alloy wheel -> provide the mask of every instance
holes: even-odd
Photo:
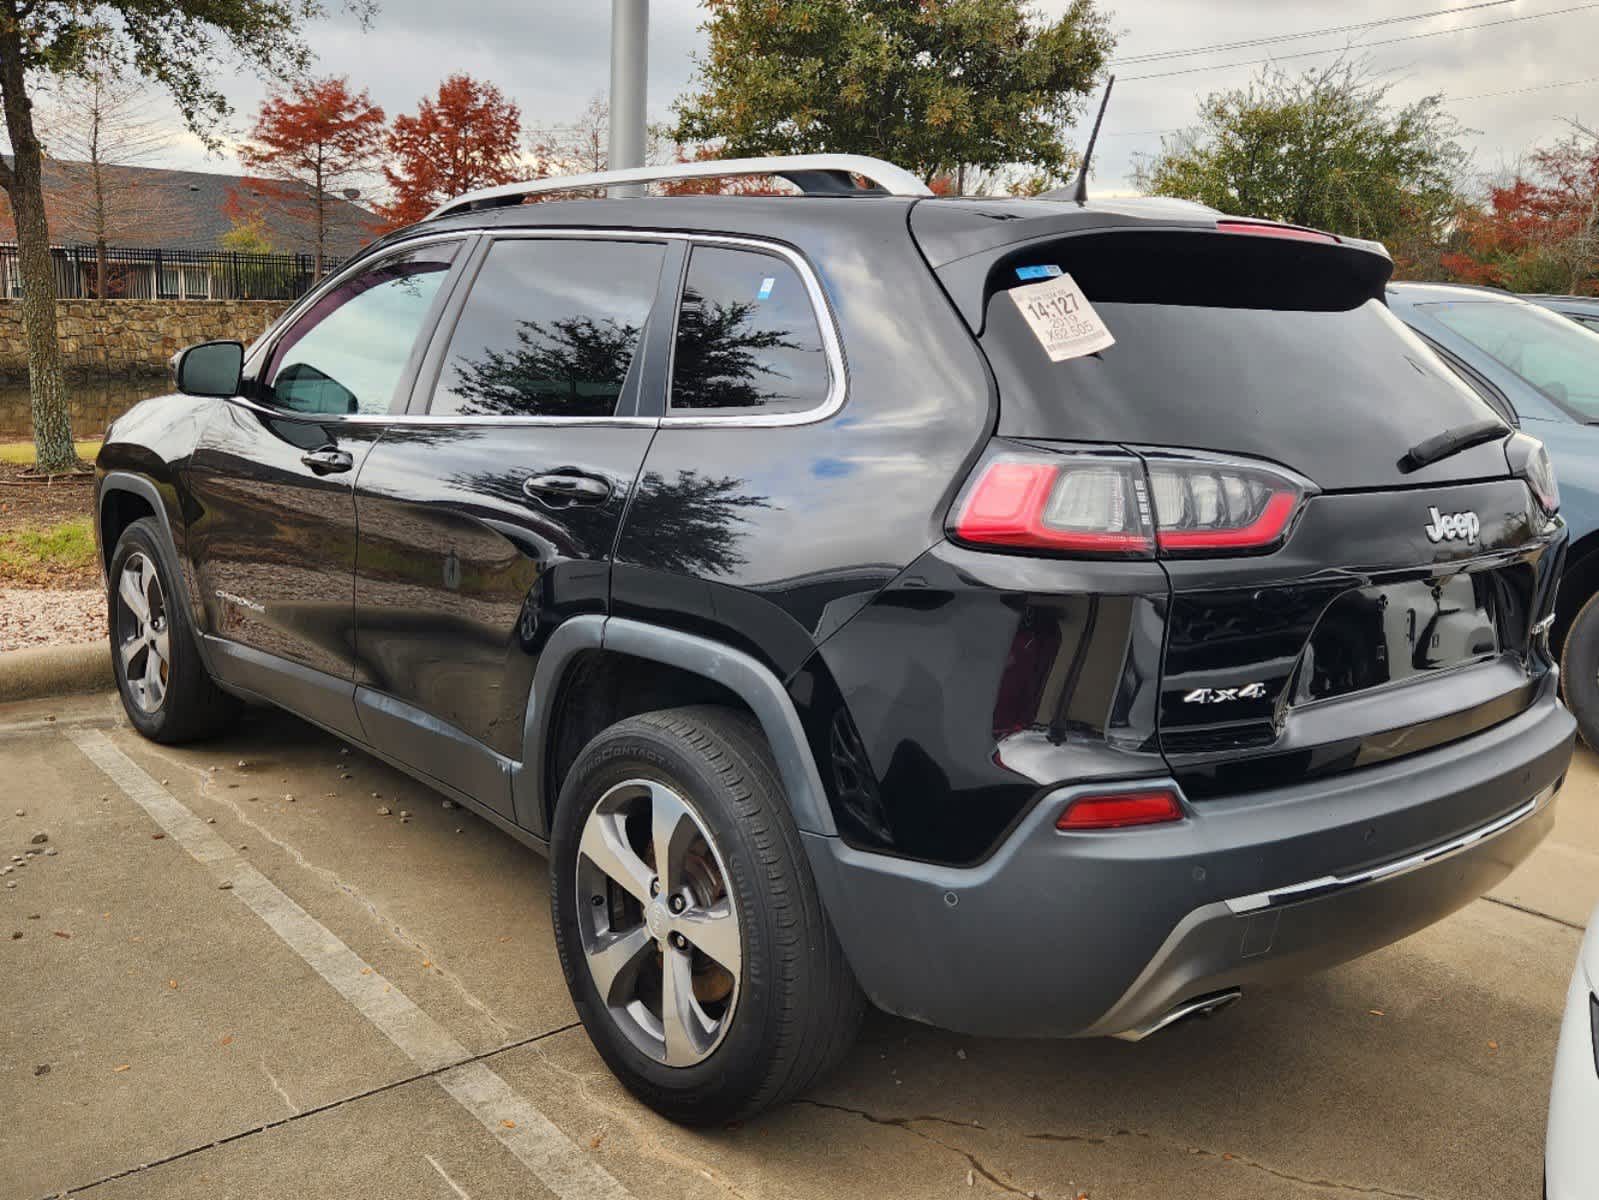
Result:
[[[596,989],[617,1025],[640,1052],[669,1067],[688,1067],[708,1059],[728,1031],[738,998],[743,956],[738,912],[731,895],[724,863],[702,819],[682,796],[661,782],[635,778],[610,788],[587,816],[578,850],[576,906],[584,955]]]
[[[117,583],[114,626],[119,654],[130,694],[141,711],[152,714],[160,709],[166,694],[170,673],[170,635],[164,593],[153,563],[144,553],[135,551],[124,561]]]

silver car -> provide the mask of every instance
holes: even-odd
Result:
[[[1599,910],[1590,920],[1570,986],[1567,1007],[1559,1037],[1550,1106],[1546,1150],[1546,1195],[1549,1200],[1596,1200],[1599,1196]]]

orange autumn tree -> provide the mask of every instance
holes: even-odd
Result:
[[[445,200],[473,189],[510,182],[527,176],[518,158],[518,146],[522,133],[520,108],[493,85],[458,72],[440,83],[436,98],[422,98],[417,114],[398,116],[387,138],[387,149],[395,161],[383,171],[395,199],[381,209],[391,228],[418,221]]]
[[[292,90],[276,93],[262,103],[248,141],[239,147],[239,156],[249,174],[244,186],[256,194],[264,205],[278,208],[311,227],[316,276],[320,277],[330,211],[343,189],[377,171],[384,145],[385,117],[383,110],[371,102],[368,91],[353,92],[343,76],[303,82]],[[237,193],[229,197],[230,216],[250,217]]]
[[[1490,190],[1485,207],[1464,210],[1459,221],[1460,247],[1442,259],[1454,279],[1502,287],[1515,291],[1599,294],[1599,137],[1579,125],[1577,134],[1531,153],[1531,171]]]

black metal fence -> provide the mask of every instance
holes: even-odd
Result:
[[[211,300],[216,299],[293,300],[304,294],[315,278],[312,255],[278,253],[258,254],[223,251],[159,250],[110,247],[106,249],[103,296],[101,286],[100,254],[95,246],[74,245],[51,248],[58,297],[65,299]],[[0,300],[20,298],[23,289],[16,245],[0,245]],[[323,274],[337,266],[340,260],[323,258]]]

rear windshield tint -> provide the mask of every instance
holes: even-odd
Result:
[[[982,344],[993,365],[1000,396],[1000,433],[1014,436],[1205,449],[1267,458],[1299,470],[1326,489],[1383,486],[1401,482],[1396,464],[1411,445],[1442,430],[1496,415],[1376,298],[1366,298],[1346,307],[1304,307],[1303,277],[1282,279],[1279,306],[1266,305],[1274,289],[1257,271],[1247,281],[1227,276],[1226,263],[1174,264],[1164,279],[1144,271],[1135,279],[1108,278],[1100,262],[1078,283],[1116,342],[1099,353],[1053,362],[1009,291],[1035,280],[1015,276],[1016,269],[1058,268],[1075,278],[1070,247],[1062,244],[1047,262],[1035,255],[1006,267],[1013,275],[987,296]],[[1461,464],[1479,472],[1491,456]]]

